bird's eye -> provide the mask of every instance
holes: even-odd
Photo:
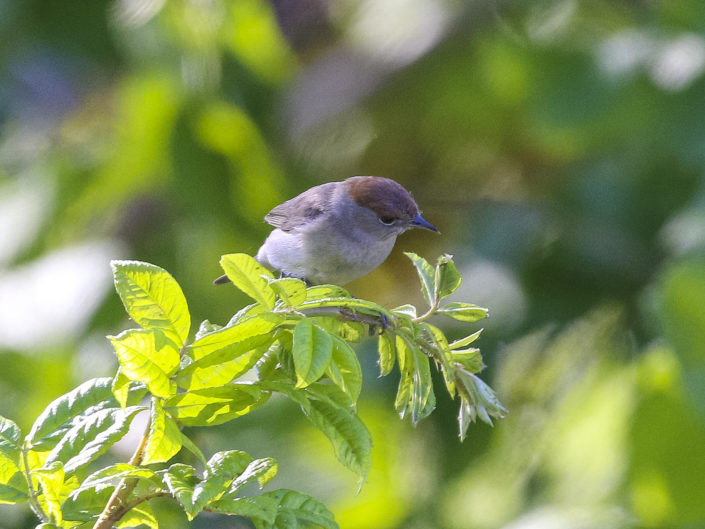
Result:
[[[385,225],[390,225],[396,220],[394,217],[390,216],[383,216],[378,219]]]

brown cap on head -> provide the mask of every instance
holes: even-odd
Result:
[[[350,197],[360,206],[369,208],[380,217],[405,218],[411,220],[419,214],[419,209],[410,192],[397,182],[387,178],[372,176],[360,176],[351,178],[345,181]]]

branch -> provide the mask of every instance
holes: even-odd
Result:
[[[111,496],[108,502],[95,523],[92,529],[111,529],[116,522],[130,510],[124,508],[134,502],[125,502],[138,484],[138,478],[134,477],[129,477],[122,479]],[[139,444],[129,462],[130,465],[137,466],[140,464],[149,439],[150,426],[151,422],[148,422],[145,432]]]
[[[28,455],[28,449],[26,444],[22,446],[23,468],[23,473],[27,482],[28,486],[29,497],[28,501],[33,510],[44,523],[50,523],[50,518],[41,506],[37,498],[36,490],[34,488],[29,466]]]

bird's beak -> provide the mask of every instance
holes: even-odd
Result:
[[[427,221],[418,213],[411,222],[410,225],[416,228],[423,228],[439,233],[441,232],[438,229]]]

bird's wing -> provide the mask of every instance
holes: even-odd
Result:
[[[287,201],[273,208],[265,217],[265,221],[269,224],[284,231],[291,231],[295,229],[303,227],[328,212],[328,205],[336,183],[332,182],[314,187]]]

